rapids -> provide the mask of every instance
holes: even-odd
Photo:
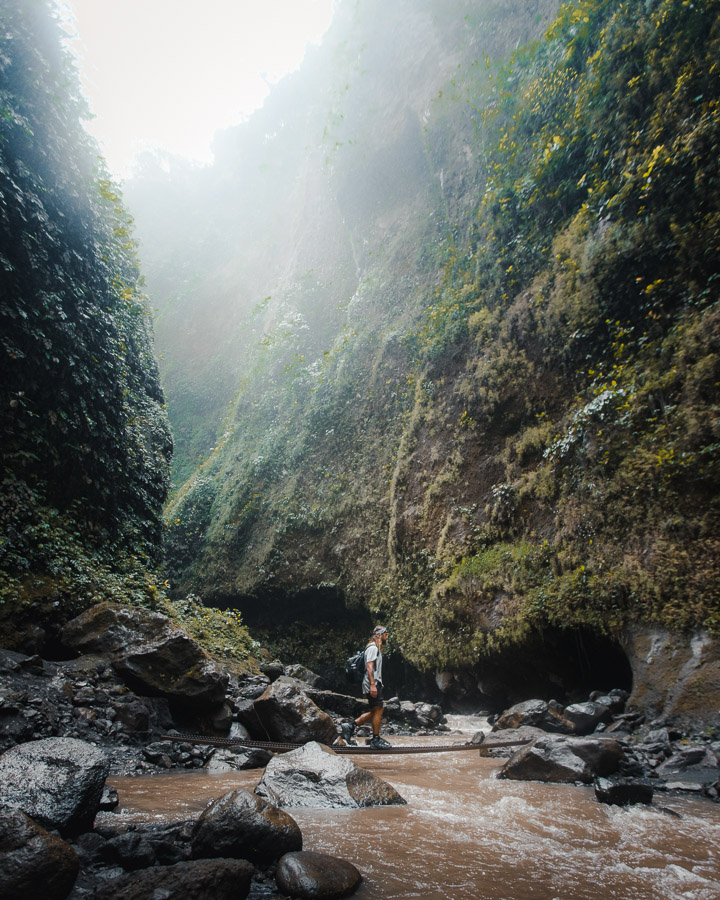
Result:
[[[494,778],[503,760],[483,758],[471,751],[455,754],[360,757],[355,760],[395,786],[407,801],[407,806],[348,811],[338,810],[289,809],[303,831],[304,848],[347,858],[363,872],[364,882],[353,896],[359,900],[422,898],[428,900],[588,900],[631,897],[637,900],[716,900],[720,895],[720,806],[707,800],[657,793],[652,807],[612,808],[596,802],[592,787],[505,781]],[[211,775],[200,772],[108,779],[120,794],[120,811],[102,816],[121,816],[128,821],[163,821],[193,817],[212,799],[238,786],[252,790],[262,774],[260,770]],[[450,724],[466,733],[442,737],[461,740],[485,725],[482,719],[451,717]],[[263,897],[264,886],[255,884],[251,898]],[[393,743],[438,739],[392,738]]]

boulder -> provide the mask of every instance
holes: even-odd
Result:
[[[545,701],[536,699],[521,702],[513,706],[500,715],[495,722],[492,731],[498,731],[528,727],[537,727],[546,732],[566,734],[571,734],[575,732],[575,723],[565,715],[565,709],[556,700]]]
[[[350,759],[337,755],[331,749],[312,741],[297,750],[274,757],[269,763],[254,792],[279,807],[291,807],[355,808],[381,805],[404,804],[404,800],[393,787],[366,769],[355,765]]]
[[[22,810],[44,827],[58,830],[64,835],[72,835],[91,828],[99,808],[110,763],[106,755],[92,745],[80,740],[71,738],[49,738],[15,746],[0,756],[0,805]]]
[[[609,707],[595,701],[588,701],[583,703],[572,704],[564,708],[564,716],[573,724],[575,733],[579,735],[586,735],[592,733],[599,724],[609,722],[612,718],[612,713]]]
[[[223,702],[228,683],[228,676],[187,633],[173,624],[169,618],[144,609],[103,602],[85,611],[65,625],[62,632],[62,641],[77,652],[101,654],[112,662],[115,669],[129,685],[140,692],[163,697],[199,707]]]
[[[717,759],[714,753],[705,745],[686,747],[673,754],[656,768],[657,774],[663,776],[683,772],[689,768],[694,767],[714,768],[717,764]]]
[[[280,859],[275,874],[276,883],[283,893],[299,898],[338,898],[346,896],[356,890],[362,879],[360,872],[349,862],[329,855],[307,851],[300,851],[287,854]]]
[[[602,736],[580,737],[557,735],[547,735],[522,748],[513,755],[503,767],[498,777],[516,780],[533,780],[556,783],[590,783],[595,776],[606,776],[616,772],[623,757],[622,749],[616,740]]]
[[[241,789],[236,789],[209,804],[201,814],[191,831],[192,858],[234,858],[245,859],[261,865],[269,864],[287,852],[302,849],[302,835],[299,827],[292,817],[260,797]]]
[[[212,752],[204,767],[206,771],[216,773],[265,767],[273,755],[270,751],[259,748],[239,747],[218,748]]]
[[[315,673],[300,664],[293,664],[285,667],[284,672],[285,675],[315,688],[322,689],[323,683],[323,679]]]
[[[536,699],[524,701],[513,706],[501,714],[493,726],[492,730],[497,731],[511,729],[516,729],[523,726],[533,726],[540,727],[539,723],[547,716],[548,705],[545,701]]]
[[[93,900],[186,900],[190,898],[211,898],[215,900],[244,900],[248,895],[254,870],[247,861],[221,858],[204,860],[178,862],[174,865],[157,867],[126,875],[111,880],[96,888],[92,896]]]
[[[42,898],[46,900],[64,900],[70,892],[79,870],[79,860],[73,849],[59,837],[49,833],[19,809],[0,809],[0,897],[11,898]]]
[[[546,733],[542,729],[531,726],[523,726],[510,731],[492,732],[484,737],[479,750],[481,756],[497,758],[510,758],[517,752],[520,745],[526,745],[539,738],[545,737]]]
[[[601,778],[595,781],[595,794],[598,801],[607,804],[621,806],[639,804],[651,804],[653,797],[653,788],[648,783],[623,779],[613,780]]]
[[[291,679],[281,677],[271,684],[258,699],[254,700],[254,710],[269,739],[276,741],[300,743],[311,741],[318,741],[330,744],[337,738],[337,732],[335,724],[331,717],[320,709]]]

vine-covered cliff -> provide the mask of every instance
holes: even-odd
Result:
[[[170,409],[179,443],[178,486],[169,510],[167,556],[171,589],[293,620],[313,592],[344,608],[364,607],[388,620],[406,658],[425,670],[470,666],[491,648],[517,643],[549,626],[586,626],[606,632],[631,621],[717,631],[720,614],[718,448],[720,183],[718,179],[720,3],[710,0],[443,3],[341,3],[327,39],[249,122],[218,139],[215,165],[205,171],[147,165],[129,191],[154,296]]]
[[[93,142],[81,126],[86,113],[69,53],[64,51],[55,6],[46,0],[8,1],[0,9],[0,410],[1,456],[0,622],[4,646],[37,647],[43,643],[41,627],[105,597],[149,603],[157,590],[155,575],[161,532],[161,510],[167,494],[172,445],[152,343],[151,314],[139,277],[129,217]]]

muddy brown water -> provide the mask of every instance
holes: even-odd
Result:
[[[503,762],[468,751],[456,754],[358,757],[354,760],[394,785],[407,801],[407,806],[351,810],[288,809],[303,831],[304,848],[346,858],[364,874],[363,884],[353,896],[359,900],[422,898],[433,900],[593,900],[600,898],[651,900],[718,900],[720,893],[720,806],[707,800],[657,793],[653,807],[612,808],[596,802],[592,788],[497,780],[495,776]],[[253,790],[263,771],[251,771],[212,775],[197,771],[131,778],[109,778],[121,797],[120,811],[112,814],[132,822],[163,821],[195,817],[209,801],[237,787]],[[393,738],[395,744],[427,738]],[[261,887],[252,896],[262,896]]]

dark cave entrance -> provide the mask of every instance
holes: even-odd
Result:
[[[612,638],[587,628],[571,629],[549,629],[519,647],[512,648],[485,658],[471,671],[456,675],[446,694],[446,700],[455,710],[496,712],[527,699],[554,699],[563,704],[587,700],[592,691],[608,691],[616,687],[631,692],[633,677],[629,660],[618,642]]]

